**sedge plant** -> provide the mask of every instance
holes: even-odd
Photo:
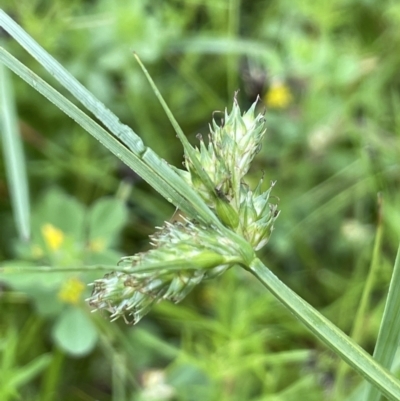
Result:
[[[257,256],[256,252],[267,243],[279,213],[276,205],[269,201],[273,184],[264,192],[262,188],[262,180],[256,188],[251,188],[244,179],[252,161],[260,148],[265,131],[265,122],[262,114],[256,112],[256,103],[244,114],[235,99],[231,112],[226,111],[220,124],[212,122],[209,138],[200,138],[200,145],[196,148],[189,144],[145,69],[143,68],[183,144],[185,170],[177,169],[169,165],[143,143],[140,137],[124,124],[72,76],[8,16],[0,10],[0,25],[52,74],[71,94],[101,122],[102,126],[22,64],[3,48],[0,48],[0,61],[78,123],[153,187],[173,205],[183,211],[186,217],[182,223],[166,223],[151,238],[152,249],[147,252],[123,258],[116,267],[93,283],[93,292],[88,301],[96,309],[109,311],[112,321],[120,317],[136,324],[155,303],[164,300],[179,302],[201,281],[220,275],[228,268],[239,267],[253,275],[317,337],[359,373],[375,388],[391,400],[400,400],[400,382],[387,370],[392,362],[382,357],[380,364],[332,323],[278,279]],[[369,391],[368,400],[376,399],[373,391]],[[393,336],[391,342],[398,342],[398,336]],[[379,350],[384,355],[384,343]],[[42,271],[52,271],[44,267]]]
[[[150,251],[122,259],[119,265],[133,271],[132,273],[114,272],[95,282],[93,293],[88,302],[97,309],[110,310],[112,319],[120,317],[131,318],[133,323],[138,322],[154,303],[164,299],[178,302],[184,298],[191,289],[203,280],[222,274],[229,267],[242,263],[251,254],[250,247],[256,251],[265,245],[273,229],[273,224],[279,213],[276,205],[268,203],[272,185],[266,192],[261,191],[262,180],[253,192],[243,179],[248,171],[252,160],[258,151],[265,132],[265,122],[263,116],[255,112],[256,102],[243,116],[235,99],[231,114],[225,112],[223,125],[219,126],[213,121],[207,146],[200,136],[200,148],[193,149],[186,145],[185,164],[187,171],[176,169],[176,171],[190,187],[196,190],[203,200],[225,226],[224,231],[214,224],[205,224],[194,217],[186,218],[183,222],[167,223],[151,238],[153,247]],[[162,267],[148,272],[135,272],[135,267],[157,264]],[[248,242],[245,249],[233,236],[224,234],[228,230]]]

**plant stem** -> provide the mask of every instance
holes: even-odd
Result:
[[[277,298],[304,324],[309,328],[311,332],[315,335],[339,356],[363,376],[367,380],[379,389],[390,400],[400,400],[400,382],[385,369],[381,366],[363,349],[320,313],[289,288],[282,282],[256,257],[246,269],[257,277],[264,286],[268,288],[273,295]]]

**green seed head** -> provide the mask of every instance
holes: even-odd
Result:
[[[95,308],[109,311],[113,320],[122,317],[131,319],[136,324],[151,308],[154,304],[162,300],[179,302],[198,284],[202,281],[219,275],[234,264],[244,264],[241,247],[215,227],[201,225],[193,221],[187,220],[183,223],[167,223],[151,237],[152,249],[147,252],[124,258],[119,262],[120,269],[95,282],[93,292],[88,301]],[[265,192],[261,192],[261,182],[253,192],[243,180],[252,161],[260,148],[265,129],[264,115],[255,114],[256,102],[243,116],[235,99],[231,113],[225,112],[223,124],[219,125],[213,120],[207,146],[201,138],[199,148],[194,149],[194,155],[200,163],[202,171],[198,171],[198,165],[185,153],[185,164],[187,171],[177,170],[187,183],[196,190],[219,218],[226,228],[242,236],[254,250],[258,250],[266,244],[272,232],[274,223],[279,213],[276,206],[268,202],[273,185]]]
[[[261,180],[259,184],[254,192],[250,191],[246,186],[242,186],[242,194],[239,212],[240,225],[242,230],[242,235],[252,246],[256,250],[261,249],[268,241],[273,229],[274,223],[279,214],[276,204],[270,204],[269,202],[270,193],[275,183],[271,183],[270,188],[265,192],[261,192]]]
[[[200,161],[202,168],[207,174],[214,186],[212,193],[206,184],[201,180],[200,175],[189,156],[185,153],[185,165],[189,173],[185,177],[211,207],[216,207],[216,196],[221,195],[230,201],[236,197],[239,193],[241,180],[248,171],[251,162],[259,150],[261,141],[265,132],[265,121],[263,115],[259,114],[255,115],[256,101],[247,112],[242,115],[239,107],[235,98],[231,114],[225,111],[223,124],[218,125],[214,119],[210,128],[208,146],[200,136],[200,147],[195,149],[196,157]]]
[[[180,223],[172,224],[168,223],[152,237],[152,244],[154,248],[147,252],[123,258],[120,263],[121,271],[110,273],[103,278],[95,281],[92,295],[88,300],[90,305],[98,309],[110,311],[112,321],[122,316],[136,323],[150,310],[154,303],[164,300],[169,300],[176,303],[181,301],[193,288],[203,280],[218,276],[231,266],[240,260],[239,253],[235,244],[222,236],[218,230],[204,227],[188,221],[184,224]]]

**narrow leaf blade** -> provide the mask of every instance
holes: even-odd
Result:
[[[390,283],[388,295],[379,332],[378,337],[373,356],[380,364],[388,369],[391,368],[400,340],[400,316],[399,312],[400,308],[400,244],[399,246],[395,262],[392,278]],[[380,399],[381,395],[377,389],[371,386],[368,386],[365,397],[365,401],[377,401]]]
[[[82,104],[100,120],[132,153],[143,162],[141,168],[147,170],[147,181],[170,202],[185,211],[188,215],[202,220],[206,223],[222,226],[218,219],[207,206],[198,194],[170,167],[151,150],[144,145],[140,137],[127,126],[119,121],[118,117],[113,113],[77,80],[58,62],[49,54],[0,8],[0,25],[19,43]],[[154,174],[159,175],[158,184],[164,186],[163,191],[148,180],[155,180]],[[164,188],[170,186],[175,194],[166,195]],[[122,161],[143,177],[142,173],[127,163],[126,159]],[[22,78],[37,89],[30,79]]]
[[[190,216],[199,217],[204,221],[219,224],[219,222],[215,215],[211,212],[201,199],[168,165],[165,161],[161,160],[151,149],[145,148],[144,152],[138,154],[131,151],[93,120],[63,96],[7,52],[6,50],[0,47],[0,61],[2,62],[14,72],[74,120],[93,136],[98,140],[124,163],[129,167],[136,172],[163,196],[169,201],[181,209]]]
[[[215,188],[210,178],[202,166],[198,158],[194,149],[189,142],[186,137],[183,131],[179,125],[161,94],[147,70],[136,53],[134,55],[151,86],[155,94],[164,110],[185,150],[186,153],[195,167],[198,174],[210,193],[217,197],[216,193]]]
[[[248,270],[261,281],[260,282],[296,316],[306,327],[332,350],[358,372],[367,380],[381,391],[388,399],[396,401],[400,399],[400,382],[382,366],[378,363],[364,350],[346,335],[337,327],[278,279],[259,259],[255,259]]]
[[[18,127],[15,102],[10,74],[4,66],[0,64],[0,128],[3,145],[3,154],[6,167],[7,179],[10,191],[13,208],[14,217],[19,235],[22,240],[28,240],[30,236],[30,205],[28,184],[26,166],[22,142]]]

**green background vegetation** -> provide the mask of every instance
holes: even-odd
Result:
[[[2,6],[33,37],[168,162],[180,167],[183,152],[172,128],[131,53],[137,51],[192,144],[198,132],[206,135],[214,111],[230,108],[235,90],[243,111],[260,95],[266,114],[268,130],[262,148],[251,169],[254,185],[264,173],[265,181],[277,180],[274,192],[282,211],[269,244],[259,254],[277,276],[369,351],[373,351],[399,239],[400,221],[400,148],[399,130],[400,2],[358,0],[308,1],[247,1],[197,0],[157,2],[148,0],[112,1],[3,1]],[[29,274],[1,279],[0,310],[0,400],[54,400],[235,400],[273,401],[343,399],[357,389],[362,379],[347,369],[247,273],[233,269],[218,279],[202,285],[179,305],[161,303],[134,328],[121,321],[111,323],[99,314],[91,314],[83,299],[91,293],[72,284],[92,282],[100,274]],[[173,207],[72,121],[18,78],[12,76],[25,152],[32,206],[32,241],[20,241],[14,225],[4,163],[0,163],[0,261],[21,265],[82,266],[97,263],[115,265],[121,256],[147,250],[149,235],[175,212]],[[2,33],[2,46],[65,94],[58,84],[15,42]],[[357,315],[361,295],[374,259],[375,271],[366,309]],[[60,245],[52,247],[44,234],[49,224],[61,232]],[[74,303],[60,295],[67,282],[79,293]],[[273,95],[290,92],[290,100],[274,104]],[[377,241],[373,260],[374,239],[379,228],[384,231]]]

